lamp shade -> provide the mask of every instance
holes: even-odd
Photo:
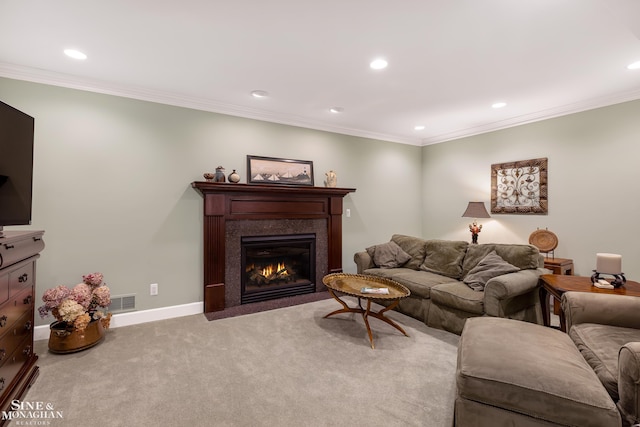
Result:
[[[465,211],[461,217],[476,218],[491,218],[485,207],[484,202],[469,202],[467,207]]]

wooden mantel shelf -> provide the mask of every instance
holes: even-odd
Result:
[[[357,189],[349,188],[323,187],[305,186],[292,186],[272,184],[240,184],[207,182],[201,181],[196,181],[191,184],[193,188],[203,195],[209,193],[225,193],[229,192],[242,193],[280,194],[297,195],[328,195],[344,197],[351,192],[355,192]]]
[[[328,272],[342,272],[342,222],[343,198],[348,194],[357,190],[350,188],[299,186],[289,186],[273,184],[247,184],[219,183],[196,181],[190,185],[204,197],[204,292],[205,312],[224,310],[225,254],[225,225],[227,221],[273,219],[326,219],[328,240]]]

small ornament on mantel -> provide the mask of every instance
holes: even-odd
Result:
[[[209,173],[204,173],[203,176],[205,178],[206,182],[213,182],[214,180],[215,175],[213,173],[207,172]]]
[[[231,183],[238,183],[240,180],[240,176],[236,171],[234,168],[232,172],[228,177],[228,181]]]
[[[326,173],[325,174],[326,178],[324,184],[325,182],[325,187],[336,187],[337,185],[337,177],[336,173],[332,170],[331,170]]]
[[[226,181],[225,172],[224,174],[225,170],[224,167],[220,166],[219,165],[216,169],[214,180],[214,182],[224,183]]]

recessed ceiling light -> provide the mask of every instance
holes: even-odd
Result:
[[[72,58],[80,60],[85,60],[88,56],[82,52],[79,51],[74,49],[65,49],[64,52],[66,55]]]
[[[631,70],[640,69],[640,61],[637,61],[627,66],[627,68]]]
[[[504,102],[495,102],[497,103],[492,104],[492,108],[497,109],[505,107],[507,104]]]
[[[336,114],[341,113],[345,110],[344,109],[343,107],[332,107],[331,109],[330,107],[330,112]]]
[[[414,130],[418,131],[420,130],[424,130],[425,128],[425,126],[423,125],[416,125],[414,128]]]
[[[261,90],[255,90],[251,92],[251,95],[256,98],[262,98],[267,97],[269,96],[268,92]]]
[[[380,58],[375,60],[370,63],[370,67],[377,70],[386,68],[388,66],[388,62],[385,60]]]

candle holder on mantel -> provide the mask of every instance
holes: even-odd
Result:
[[[603,278],[599,275],[606,274],[614,277],[614,281],[608,281],[614,288],[618,288],[622,286],[626,283],[626,279],[624,275],[624,273],[617,274],[613,274],[601,273],[596,270],[593,270],[594,274],[591,277],[591,279],[592,283],[596,283]]]

